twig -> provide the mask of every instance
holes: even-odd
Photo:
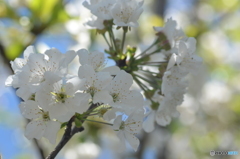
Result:
[[[72,122],[73,122],[75,117],[72,117],[68,122],[66,127],[65,132],[60,142],[59,143],[55,148],[46,159],[54,159],[59,152],[71,138],[74,134],[70,133],[72,132]]]
[[[75,117],[74,116],[68,121],[65,132],[60,142],[59,143],[55,148],[49,155],[46,159],[54,159],[56,156],[65,145],[72,137],[72,135],[73,137],[76,133],[81,132],[85,129],[83,127],[79,127],[79,128],[75,126],[76,127],[72,128],[72,124],[74,120]],[[97,104],[92,104],[88,109],[87,111],[91,110],[97,107],[99,105]],[[87,115],[82,121],[81,119],[82,125],[84,122],[87,117]],[[89,114],[91,113],[90,111]]]

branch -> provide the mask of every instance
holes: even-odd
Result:
[[[56,156],[60,151],[72,137],[72,135],[73,137],[76,133],[81,132],[85,129],[83,127],[77,128],[79,127],[74,126],[74,128],[72,128],[72,124],[74,121],[75,117],[74,116],[68,121],[67,126],[65,132],[61,140],[57,146],[55,147],[54,151],[52,151],[46,159],[54,159]],[[99,105],[97,104],[92,104],[88,109],[87,111],[91,110],[97,107]],[[88,117],[86,117],[81,121],[82,123],[83,124],[85,120]]]
[[[74,120],[75,117],[74,116],[68,121],[65,132],[61,140],[54,150],[55,151],[52,151],[48,157],[45,159],[54,159],[59,152],[72,137],[75,133],[73,135],[72,130],[72,124]],[[85,128],[81,127],[81,131],[85,130],[83,129]],[[80,132],[80,130],[79,130],[75,132]]]

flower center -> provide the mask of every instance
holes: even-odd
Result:
[[[98,91],[97,88],[96,88],[92,86],[88,88],[87,93],[88,93],[92,96],[94,96],[94,94]]]
[[[120,101],[119,100],[119,94],[117,93],[113,93],[111,94],[114,102]]]
[[[66,92],[61,91],[63,92],[57,93],[51,92],[51,94],[55,96],[56,103],[57,102],[65,103],[65,101],[69,96],[64,93]]]
[[[65,93],[61,92],[62,93],[57,93],[56,96],[56,100],[59,102],[65,103],[65,101],[67,97],[67,95]]]
[[[50,120],[49,113],[47,112],[42,112],[42,117],[44,121],[49,121]]]
[[[35,101],[35,93],[33,93],[29,98],[29,100]]]

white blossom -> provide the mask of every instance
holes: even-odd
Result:
[[[82,66],[85,65],[89,65],[93,68],[95,72],[108,72],[112,75],[116,75],[120,70],[119,67],[115,66],[113,66],[105,67],[105,60],[104,53],[97,51],[89,52],[89,51],[85,49],[81,49],[77,51],[77,53],[79,57],[79,61]]]
[[[142,4],[143,6],[143,0],[117,0],[115,4],[113,6],[111,10],[111,13],[114,21],[112,22],[118,26],[122,26],[137,27],[138,25],[137,19],[138,20],[140,16],[143,11]]]
[[[92,29],[97,29],[101,30],[105,28],[104,23],[103,25],[104,20],[100,18],[95,16],[90,16],[92,17],[88,19],[87,22],[84,23],[84,25],[90,27]]]
[[[134,113],[133,113],[125,120],[121,119],[124,117],[122,115],[118,116],[117,117],[114,121],[113,128],[117,133],[118,138],[119,136],[120,141],[122,144],[122,148],[125,147],[125,142],[128,142],[132,148],[136,151],[137,151],[139,144],[139,139],[136,137],[134,136],[141,130],[142,126],[143,116],[143,112],[144,111],[140,110]]]
[[[62,122],[65,122],[69,120],[71,116],[73,116],[76,112],[81,113],[82,113],[88,109],[89,105],[89,101],[91,98],[88,94],[80,93],[76,93],[72,83],[68,82],[69,83],[66,83],[62,80],[59,81],[54,83],[45,83],[45,84],[36,94],[36,98],[35,96],[36,101],[42,105],[44,105],[48,106],[49,114],[52,117],[57,119]]]
[[[104,66],[104,59],[105,61],[104,53],[96,51],[90,52],[89,51],[85,49],[80,49],[82,50],[77,51],[77,53],[79,57],[79,61],[81,65],[89,65],[93,67],[94,71],[98,71],[99,70]]]
[[[138,108],[142,108],[143,106],[143,98],[140,92],[133,90],[129,90],[131,86],[133,83],[133,79],[131,75],[122,70],[116,75],[109,85],[107,89],[108,89],[110,94],[112,97],[112,102],[109,104],[114,108],[122,109],[123,112],[127,114],[129,114],[133,111]]]
[[[115,2],[115,0],[90,0],[90,3],[89,3],[86,1],[83,2],[83,6],[84,6],[90,10],[92,14],[93,14],[99,18],[103,19],[104,20],[108,20],[112,19],[112,17],[110,13],[111,8]]]
[[[28,47],[24,53],[24,59],[22,60],[18,60],[13,62],[13,67],[17,73],[6,80],[6,85],[9,86],[11,85],[16,88],[23,87],[28,87],[26,88],[34,87],[38,86],[47,79],[51,79],[54,80],[49,82],[51,82],[60,80],[61,78],[67,74],[67,67],[68,65],[73,59],[76,55],[74,51],[69,51],[65,54],[60,53],[57,49],[51,49],[46,51],[45,54],[35,53],[36,52],[32,53],[34,49],[33,47]],[[51,76],[51,78],[47,77]],[[17,70],[16,68],[17,65]]]
[[[49,116],[49,112],[48,111],[47,106],[41,105],[41,107],[39,106],[37,102],[29,100],[30,101],[23,102],[19,105],[22,115],[26,118],[31,120],[31,121],[26,127],[25,136],[29,139],[34,139],[32,138],[40,139],[43,137],[47,138],[53,145],[56,141],[56,137],[57,133],[60,128],[60,123],[54,120]]]
[[[81,88],[80,89],[87,93],[89,93],[93,98],[93,102],[96,103],[103,103],[108,104],[111,100],[112,102],[112,98],[106,88],[109,84],[112,78],[108,72],[100,72],[96,73],[93,68],[89,65],[84,65],[79,67],[79,78],[81,79],[85,79],[85,81]]]

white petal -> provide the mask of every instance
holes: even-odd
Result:
[[[109,121],[115,118],[116,116],[116,112],[120,109],[113,108],[112,109],[107,111],[103,116],[103,119],[107,121]]]
[[[96,82],[95,80],[94,86],[98,88],[100,90],[102,90],[106,88],[110,83],[112,79],[112,78],[108,72],[98,72],[96,78]]]
[[[16,91],[16,95],[22,98],[24,101],[29,100],[29,99],[32,95],[33,94],[32,90],[28,87],[21,87]]]
[[[46,71],[44,74],[44,79],[49,83],[53,83],[58,81],[62,79],[59,75],[60,74],[55,73],[51,71]]]
[[[43,137],[47,138],[50,142],[51,144],[55,144],[56,140],[57,132],[59,131],[61,124],[59,122],[53,121],[48,121],[46,124],[46,128],[44,132]]]
[[[45,54],[48,55],[50,63],[51,62],[59,63],[63,56],[63,55],[59,50],[55,48],[51,48],[51,49],[45,51]]]
[[[78,72],[79,79],[80,78],[85,78],[87,79],[89,83],[93,83],[93,80],[97,79],[96,78],[96,74],[93,68],[89,65],[83,65],[85,66],[80,66]]]
[[[12,86],[13,80],[13,76],[15,75],[12,75],[8,76],[8,77],[5,82],[5,85],[8,86]]]
[[[35,47],[33,46],[28,46],[25,50],[23,54],[24,54],[24,57],[25,59],[29,57],[29,55],[33,53],[37,53]]]
[[[39,106],[46,110],[50,109],[49,108],[48,106],[54,103],[54,100],[51,93],[49,92],[51,91],[47,91],[42,90],[38,91],[37,90],[35,97],[35,101],[38,102]],[[50,84],[49,87],[51,87]]]
[[[126,140],[124,134],[124,132],[123,131],[119,131],[118,130],[117,135],[119,139],[120,143],[118,146],[118,151],[121,152],[125,152],[126,150],[126,141],[125,143]]]
[[[111,89],[112,91],[118,93],[116,92],[120,92],[124,90],[129,90],[130,87],[133,83],[133,79],[131,75],[122,70],[121,70],[112,81],[111,86],[112,88]]]
[[[64,57],[61,61],[61,65],[60,68],[62,68],[63,66],[63,68],[68,66],[73,60],[76,56],[76,52],[72,50],[69,50],[71,51],[67,51],[64,55]]]
[[[84,49],[80,49],[82,50],[78,50],[77,53],[79,57],[79,61],[81,65],[88,64],[88,60],[89,54],[88,50]]]
[[[78,77],[73,77],[75,78],[71,78],[71,79],[67,81],[67,83],[71,83],[73,86],[74,91],[76,92],[78,90],[82,89],[85,83],[86,83],[86,79],[81,79]]]
[[[101,91],[96,93],[95,92],[93,99],[93,103],[101,103],[108,104],[112,102],[113,101],[112,97],[109,93],[108,91]]]
[[[38,107],[38,103],[34,101],[28,100],[30,101],[22,102],[20,103],[19,107],[22,114],[25,118],[31,119],[35,119],[41,117],[41,114],[38,112],[41,112],[39,108]]]
[[[143,129],[148,133],[153,131],[155,127],[155,112],[153,111],[151,111],[148,115],[144,122],[143,123]]]
[[[171,117],[163,111],[158,111],[156,115],[156,120],[159,125],[164,126],[168,125],[171,121]]]
[[[128,133],[130,132],[124,132],[124,137],[125,135],[126,140],[131,146],[134,150],[136,152],[138,148],[140,143],[138,138],[134,136],[135,135]]]
[[[46,127],[43,122],[44,121],[37,120],[39,121],[32,120],[34,121],[32,121],[26,126],[25,135],[29,140],[34,138],[39,139],[41,139],[43,135],[44,131]]]
[[[73,96],[75,92],[75,91],[74,87],[72,83],[66,83],[64,87],[65,91],[66,94],[70,96]]]
[[[103,72],[109,72],[111,76],[112,75],[116,75],[118,72],[119,74],[120,68],[116,66],[109,66],[111,67],[107,67],[101,70]]]
[[[76,93],[74,98],[72,99],[75,104],[74,111],[75,111],[81,114],[84,112],[86,112],[89,107],[89,100],[91,99],[91,95],[88,93]]]
[[[173,53],[169,61],[167,66],[167,70],[168,70],[173,67],[176,63],[177,55],[174,53]]]
[[[186,44],[187,44],[188,49],[190,53],[193,53],[196,49],[196,39],[192,37],[189,37]]]
[[[62,116],[66,114],[67,113],[67,109],[64,104],[60,103],[56,103],[58,104],[51,105],[49,108],[49,112],[50,118],[56,118],[57,119]]]

